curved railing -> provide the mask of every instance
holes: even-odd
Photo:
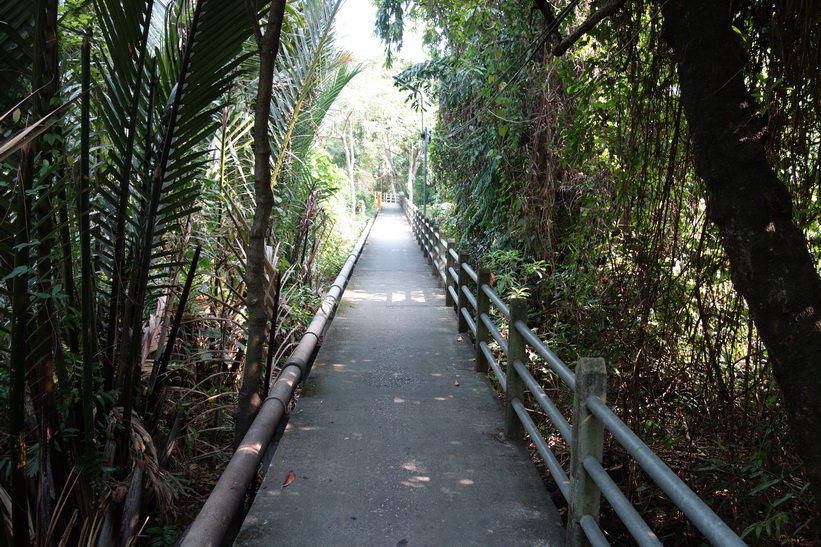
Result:
[[[575,373],[527,326],[526,300],[513,298],[508,304],[493,291],[489,269],[482,269],[477,272],[469,265],[467,254],[456,252],[454,240],[444,238],[442,231],[407,200],[401,199],[402,206],[423,252],[446,291],[446,304],[456,308],[459,331],[472,333],[476,355],[476,371],[481,372],[493,371],[506,395],[506,435],[513,440],[527,432],[558,486],[569,507],[567,545],[610,545],[598,525],[600,500],[604,496],[640,546],[663,545],[602,466],[603,435],[606,428],[613,436],[713,545],[734,546],[746,545],[654,452],[605,405],[607,377],[604,359],[583,358],[576,364]],[[574,396],[574,406],[571,424],[531,374],[526,364],[528,348],[536,353]],[[524,406],[525,390],[529,392],[570,448],[571,457],[569,473],[565,471]],[[494,320],[492,310],[507,321],[508,337],[502,336]],[[491,339],[497,343],[505,358],[504,369],[490,349]]]
[[[182,546],[198,547],[222,545],[224,538],[239,516],[252,483],[257,475],[266,452],[292,398],[297,385],[307,376],[324,334],[331,321],[373,225],[372,219],[366,226],[340,272],[323,299],[320,307],[290,358],[285,362],[277,379],[271,387],[256,417],[201,510],[181,541]]]

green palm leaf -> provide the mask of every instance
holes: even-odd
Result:
[[[133,406],[135,355],[140,355],[140,334],[147,301],[157,296],[178,266],[175,253],[164,248],[168,237],[192,211],[200,190],[199,178],[209,160],[207,145],[217,124],[215,116],[242,60],[242,45],[252,32],[242,0],[178,0],[168,3],[146,0],[96,0],[97,13],[106,41],[100,64],[106,86],[99,96],[99,114],[111,140],[108,168],[99,191],[98,210],[111,303],[106,341],[108,360],[116,366],[116,376],[109,379],[120,391],[124,418],[128,424]]]
[[[0,111],[6,111],[29,94],[31,77],[33,35],[34,31],[34,3],[26,1],[5,1],[0,3]]]
[[[276,151],[273,160],[272,181],[276,181],[292,151],[297,137],[315,134],[315,131],[305,131],[300,135],[294,130],[307,120],[303,112],[317,96],[325,81],[332,73],[345,70],[350,74],[345,83],[356,74],[356,70],[346,70],[349,58],[333,50],[332,22],[342,1],[325,2],[318,0],[308,0],[300,5],[304,22],[293,27],[284,40],[287,45],[281,49],[277,64],[280,70],[275,76],[275,90],[270,121],[271,127],[272,149]]]

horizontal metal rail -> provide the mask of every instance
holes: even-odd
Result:
[[[576,391],[576,382],[575,375],[564,362],[549,349],[530,329],[523,321],[518,321],[514,324],[514,328],[521,334],[536,353],[546,362],[553,372],[557,374],[573,393]]]
[[[580,520],[580,524],[592,547],[610,547],[610,544],[602,532],[594,518],[589,515],[585,515]]]
[[[448,286],[447,289],[451,297],[454,301],[454,302],[458,300],[458,296],[453,286]]]
[[[538,383],[523,363],[516,359],[513,364],[515,370],[522,379],[534,398],[562,436],[567,443],[571,443],[572,433],[571,425]]]
[[[489,332],[494,339],[499,345],[503,352],[503,353],[508,354],[508,343],[502,335],[491,319],[487,314],[481,314],[480,319],[487,328]]]
[[[477,302],[476,298],[470,291],[468,287],[463,285],[461,288],[461,293],[465,295],[474,310],[478,309],[477,308]]]
[[[488,364],[493,370],[503,391],[507,389],[507,379],[505,374],[486,342],[482,341],[479,346],[486,359]]]
[[[331,320],[373,225],[373,219],[366,226],[340,272],[323,299],[320,307],[290,358],[286,362],[245,435],[196,518],[181,540],[181,546],[188,547],[214,546],[222,544],[226,534],[243,507],[251,484],[257,476],[260,464],[299,383],[307,374],[316,350],[325,331]]]
[[[657,547],[663,545],[632,505],[603,467],[599,461],[591,457],[583,460],[583,466],[594,481],[627,528],[640,546],[645,547]]]
[[[446,285],[448,293],[459,304],[458,312],[464,321],[460,328],[467,328],[474,338],[477,350],[477,369],[480,356],[496,376],[502,390],[507,393],[511,385],[523,384],[567,444],[575,446],[576,428],[585,428],[594,423],[601,423],[705,536],[715,545],[744,545],[743,541],[697,496],[602,402],[602,398],[595,396],[580,398],[577,376],[528,326],[520,304],[516,317],[511,317],[511,309],[487,281],[489,273],[486,269],[476,295],[459,279],[461,270],[475,283],[479,283],[480,276],[456,251],[412,204],[402,201],[412,225],[417,227],[417,236]],[[573,470],[575,480],[589,480],[594,491],[604,495],[640,546],[659,546],[659,540],[602,466],[597,456],[574,457]],[[531,348],[576,397],[575,406],[591,414],[593,419],[573,420],[573,427],[522,361],[523,353],[511,361],[509,340],[512,335],[521,336],[520,342]],[[508,395],[507,401],[538,451],[571,508],[579,501],[571,502],[574,489],[567,475],[519,397]],[[574,524],[593,546],[610,545],[598,525],[598,516],[583,513],[568,516],[568,527],[572,516]],[[503,337],[491,316],[490,303],[509,323],[508,338]],[[487,344],[492,339],[496,341],[507,360],[507,372]],[[604,365],[587,359],[585,370],[590,370],[591,361],[604,375]],[[575,545],[582,540],[568,530],[568,541]],[[447,284],[449,276],[456,286]],[[583,394],[591,388],[583,386]]]
[[[468,325],[470,331],[475,339],[477,335],[477,328],[475,323],[473,319],[466,308],[462,307],[460,310]]]
[[[590,397],[585,402],[588,409],[601,421],[614,437],[693,523],[714,545],[729,546],[735,545],[740,546],[746,545],[667,465],[598,398]]]
[[[474,271],[472,267],[465,263],[463,263],[462,266],[463,269],[474,282],[478,282],[478,276],[476,272]]]
[[[519,399],[513,399],[511,403],[517,415],[525,428],[536,448],[559,488],[565,500],[569,502],[570,498],[570,482],[564,470],[533,421],[523,404]]]
[[[490,300],[504,316],[505,318],[510,319],[510,312],[509,308],[493,290],[489,285],[483,285],[481,288],[484,293],[488,296]]]

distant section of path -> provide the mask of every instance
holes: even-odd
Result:
[[[503,411],[489,382],[473,371],[473,353],[466,336],[457,334],[455,313],[445,306],[445,297],[425,262],[398,205],[386,205],[377,221],[264,481],[235,545],[247,546],[511,546],[562,546],[564,535],[557,512],[525,450],[503,439]],[[294,479],[286,488],[281,487],[292,470]]]

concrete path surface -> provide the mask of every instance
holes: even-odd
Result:
[[[564,536],[558,515],[524,449],[503,439],[503,411],[488,380],[473,372],[473,353],[467,337],[456,333],[456,320],[410,232],[398,206],[386,204],[377,221],[251,510],[235,544],[243,546],[440,546],[499,545],[544,546],[562,545]],[[293,471],[294,481],[283,488],[288,473]]]

